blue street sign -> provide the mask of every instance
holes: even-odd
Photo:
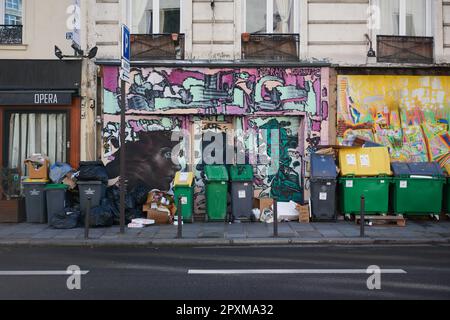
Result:
[[[122,25],[122,59],[124,59],[128,61],[130,61],[130,31],[128,27],[124,25]]]

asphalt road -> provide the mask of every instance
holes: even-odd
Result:
[[[83,248],[0,247],[0,299],[131,299],[208,300],[212,299],[227,300],[242,300],[353,299],[450,299],[450,246],[421,245],[417,246],[351,246],[263,247],[163,248]],[[67,290],[67,275],[28,275],[6,274],[12,271],[65,271],[69,265],[76,265],[90,273],[81,276],[81,290]],[[366,282],[370,274],[343,274],[334,270],[351,269],[365,270],[372,265],[379,266],[382,270],[401,269],[407,273],[381,274],[381,290],[368,290]],[[217,270],[225,271],[246,269],[245,274],[191,274],[189,270]],[[321,270],[326,274],[309,274],[305,269]],[[281,273],[289,271],[302,273]],[[263,271],[269,273],[255,274]]]

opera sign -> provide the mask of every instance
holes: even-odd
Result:
[[[0,92],[0,105],[72,105],[72,92],[68,91],[23,91],[19,92],[11,91],[7,91],[3,92]]]
[[[58,98],[57,94],[47,93],[41,93],[39,94],[35,94],[34,97],[34,103],[37,104],[58,104]]]

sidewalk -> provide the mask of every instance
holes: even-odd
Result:
[[[140,229],[126,229],[124,235],[120,234],[119,226],[97,229],[90,229],[89,240],[84,240],[84,229],[58,230],[39,224],[0,224],[0,245],[84,246],[206,246],[229,245],[277,245],[300,244],[401,244],[450,243],[450,221],[414,221],[408,220],[406,227],[386,226],[365,226],[366,237],[360,238],[360,227],[352,221],[340,221],[336,223],[315,223],[303,224],[296,222],[287,222],[279,223],[278,228],[279,237],[273,237],[273,224],[255,223],[239,223],[227,224],[222,222],[206,223],[183,224],[183,239],[176,239],[177,227],[172,225],[155,225]]]

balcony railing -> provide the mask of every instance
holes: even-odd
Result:
[[[432,64],[434,61],[434,55],[433,51],[434,43],[433,37],[395,36],[377,35],[377,62],[398,63],[415,63]]]
[[[131,60],[177,60],[184,59],[185,51],[185,34],[131,34]]]
[[[300,38],[299,34],[254,34],[242,33],[242,59],[247,60],[294,61],[299,61],[299,48]]]
[[[23,26],[21,25],[0,25],[0,44],[22,44]]]

